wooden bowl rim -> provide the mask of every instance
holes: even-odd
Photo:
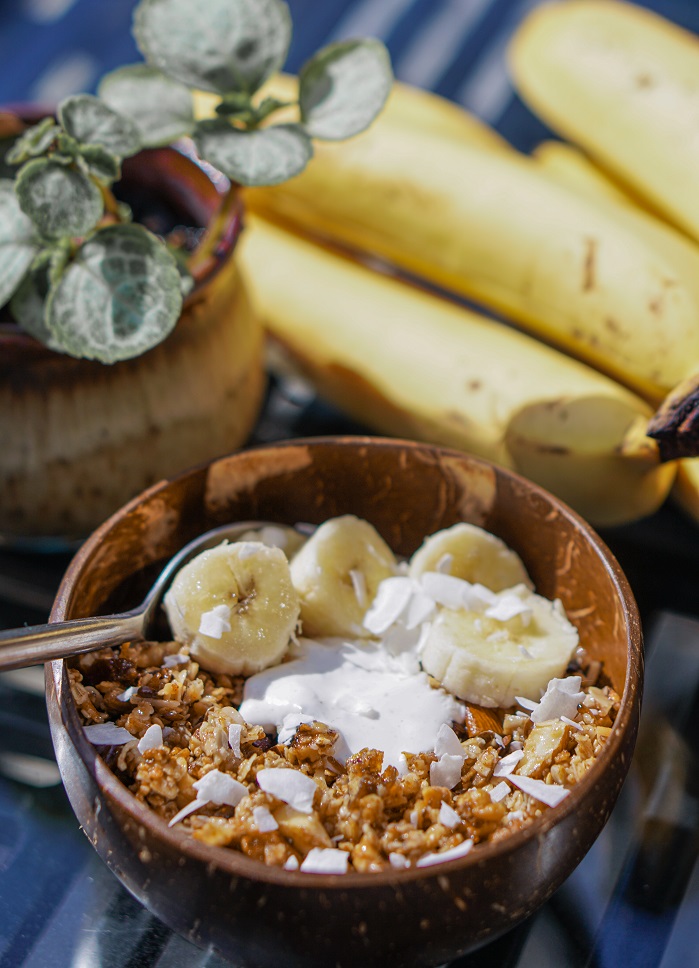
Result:
[[[540,838],[575,811],[603,785],[607,765],[611,764],[627,741],[626,732],[636,724],[643,678],[643,641],[639,613],[631,588],[616,558],[592,527],[566,504],[545,489],[514,472],[483,459],[452,449],[399,438],[345,435],[297,438],[254,446],[197,466],[175,477],[155,484],[118,510],[89,537],[73,559],[60,585],[50,621],[64,620],[68,594],[95,548],[101,543],[119,518],[175,481],[222,461],[256,452],[276,452],[288,447],[406,448],[457,459],[495,473],[496,477],[512,480],[551,504],[572,524],[575,531],[593,547],[612,582],[623,611],[627,646],[627,670],[618,716],[602,752],[565,799],[525,827],[494,843],[481,844],[464,857],[426,867],[370,873],[349,872],[341,876],[301,873],[267,866],[231,849],[201,844],[189,835],[168,826],[164,820],[135,798],[104,762],[94,746],[83,735],[77,709],[72,702],[67,706],[70,723],[65,720],[59,696],[71,696],[66,665],[61,659],[47,664],[46,676],[71,742],[103,793],[118,803],[121,810],[167,845],[197,861],[215,867],[232,876],[283,887],[341,891],[386,888],[485,867],[491,859],[519,850],[531,841]]]

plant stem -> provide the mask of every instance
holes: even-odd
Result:
[[[220,253],[231,247],[234,238],[238,233],[239,229],[238,220],[233,217],[240,208],[240,187],[236,184],[232,184],[224,196],[216,213],[210,221],[203,239],[189,261],[188,268],[195,281],[202,279],[216,266]]]

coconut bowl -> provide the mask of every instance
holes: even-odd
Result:
[[[48,705],[58,761],[72,807],[93,847],[130,892],[177,933],[248,968],[306,968],[440,965],[506,932],[544,903],[579,863],[607,821],[629,767],[637,729],[642,681],[642,638],[637,610],[626,579],[605,545],[588,525],[552,495],[518,476],[458,452],[410,442],[348,437],[292,441],[246,450],[154,486],[113,515],[84,543],[62,582],[52,614],[53,621],[86,616],[137,603],[159,565],[196,534],[226,522],[250,519],[319,523],[335,514],[352,513],[370,520],[398,554],[409,556],[428,534],[464,519],[493,531],[521,555],[541,595],[561,599],[591,658],[598,659],[623,701],[606,747],[566,800],[523,829],[494,844],[477,845],[466,857],[430,867],[370,874],[317,875],[270,868],[232,850],[203,845],[159,818],[129,792],[85,739],[62,661],[47,666]]]

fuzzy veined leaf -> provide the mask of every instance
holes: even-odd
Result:
[[[170,76],[190,86],[222,94],[238,90],[252,93],[284,63],[291,38],[291,19],[287,5],[281,0],[142,0],[136,10],[134,20],[134,35],[141,51],[149,62]]]
[[[0,305],[4,305],[12,295],[32,263],[39,249],[39,245],[33,223],[21,209],[15,193],[13,180],[0,179]]]
[[[161,342],[171,331],[178,319],[182,303],[179,275],[175,261],[163,243],[140,225],[113,225],[100,230],[83,245],[49,297],[47,309],[48,325],[53,337],[63,351],[71,355],[111,363],[137,356]]]
[[[10,302],[10,309],[15,320],[22,328],[36,339],[53,349],[61,349],[56,345],[45,319],[46,299],[50,285],[50,256],[44,264],[34,269],[25,276]]]
[[[7,153],[6,159],[9,164],[20,164],[31,158],[40,156],[45,153],[61,131],[60,127],[54,123],[53,118],[47,117],[35,125],[27,129],[15,142],[12,147]]]
[[[302,122],[306,131],[313,137],[328,140],[339,140],[353,136],[366,129],[381,111],[391,90],[393,76],[388,51],[380,41],[371,39],[342,42],[330,45],[319,52],[302,67],[299,76],[299,98]]]
[[[15,184],[19,204],[25,214],[29,216],[41,235],[47,238],[58,238],[66,236],[82,236],[95,227],[103,212],[103,198],[98,186],[82,171],[42,158],[27,163],[19,172]]]
[[[198,124],[194,136],[196,146],[200,155],[231,179],[244,185],[253,186],[278,184],[298,174],[303,170],[313,154],[312,142],[299,125],[280,125],[248,131],[237,129],[224,119],[202,121]]]
[[[191,133],[194,125],[192,93],[189,88],[153,67],[146,64],[135,64],[123,67],[105,76],[100,83],[98,91],[100,96],[110,107],[131,119],[137,128],[141,143],[145,147],[155,147],[169,144],[178,138]]]
[[[101,183],[108,186],[120,178],[121,169],[118,157],[98,144],[88,144],[81,147],[80,157],[87,171]]]
[[[122,158],[135,154],[141,147],[137,128],[133,122],[116,111],[97,97],[83,94],[70,97],[62,102],[58,111],[60,121],[67,133],[82,144],[95,144],[100,145],[112,153]]]

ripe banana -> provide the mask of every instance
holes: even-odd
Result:
[[[254,541],[237,541],[202,552],[179,571],[163,601],[174,639],[190,645],[190,653],[208,670],[235,675],[250,675],[280,661],[286,651],[299,619],[299,597],[292,584],[288,561],[283,551]]]
[[[523,583],[529,587],[533,585],[519,556],[495,535],[469,523],[460,522],[447,529],[443,529],[428,537],[410,559],[409,576],[417,581],[425,572],[436,571],[473,583],[479,583],[496,592]]]
[[[656,445],[643,435],[651,409],[638,397],[602,375],[526,336],[463,308],[365,268],[252,216],[239,244],[238,256],[256,307],[272,335],[326,398],[377,431],[456,447],[495,461],[539,482],[598,525],[618,524],[652,513],[664,500],[675,474],[674,465],[659,466]]]
[[[627,210],[621,215],[641,233],[652,233],[657,244],[673,247],[680,236],[648,213],[637,207],[639,199],[625,192],[609,179],[575,147],[559,142],[543,142],[533,153],[550,175],[599,204],[620,204]],[[685,458],[677,462],[677,474],[672,494],[675,500],[690,516],[699,521],[699,458]],[[686,392],[685,399],[690,397]]]
[[[511,150],[508,142],[477,117],[443,97],[400,82],[394,82],[391,93],[381,114],[369,130],[356,137],[371,141],[371,133],[377,126],[396,125],[409,127],[428,140],[432,134],[478,145],[487,149],[503,151]],[[294,102],[294,106],[286,109],[283,120],[293,122],[298,120],[298,77],[280,72],[269,79],[257,95],[257,100],[272,97],[284,102]],[[194,114],[199,119],[215,116],[215,109],[221,97],[205,92],[194,92]],[[275,114],[274,121],[282,120],[282,114]]]
[[[699,249],[677,235],[672,246],[659,247],[649,233],[640,235],[616,212],[596,205],[551,179],[536,161],[515,152],[495,152],[436,135],[427,140],[406,126],[377,124],[368,139],[361,137],[342,144],[340,152],[320,143],[313,160],[302,174],[282,185],[246,191],[246,207],[302,231],[381,257],[406,270],[503,313],[526,328],[616,377],[655,403],[699,365]]]
[[[364,616],[375,597],[380,581],[397,573],[397,563],[393,552],[370,523],[350,514],[329,519],[319,527],[292,559],[290,567],[291,579],[300,599],[300,613],[303,634],[308,637],[319,636],[368,636],[369,632],[363,627]]]
[[[551,679],[563,676],[569,661],[578,644],[578,632],[566,617],[560,602],[552,602],[533,593],[523,585],[513,589],[531,611],[529,621],[524,623],[519,615],[506,621],[500,621],[473,610],[440,608],[423,644],[420,657],[423,668],[459,698],[481,706],[506,708],[514,705],[518,696],[538,702]]]
[[[659,16],[629,3],[603,0],[569,0],[565,3],[541,5],[526,19],[515,36],[509,55],[517,90],[547,124],[584,149],[597,162],[654,204],[674,223],[699,240],[699,196],[696,191],[696,173],[699,166],[699,142],[695,134],[699,97],[699,48],[694,36]]]
[[[598,167],[579,149],[567,143],[553,140],[548,140],[540,143],[531,154],[540,164],[549,176],[558,182],[593,200],[614,202],[618,204],[640,205],[640,200],[635,198]]]

